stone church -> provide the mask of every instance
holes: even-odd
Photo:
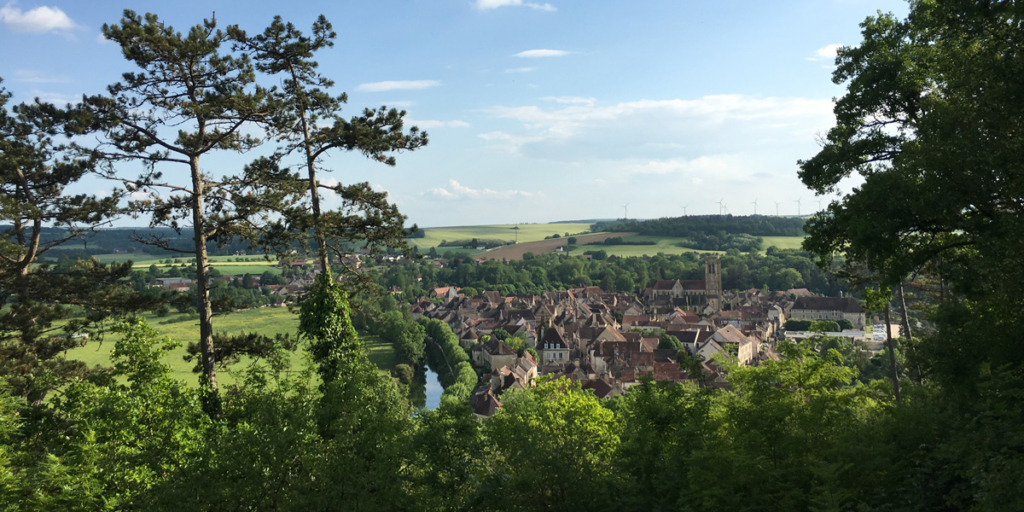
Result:
[[[716,255],[708,255],[704,257],[705,267],[705,280],[659,280],[648,292],[648,300],[652,302],[666,302],[675,306],[685,307],[690,310],[705,314],[709,314],[721,311],[723,302],[722,297],[722,282],[720,257]]]

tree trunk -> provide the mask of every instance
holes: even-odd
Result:
[[[306,105],[303,101],[301,115],[301,122],[303,131],[304,145],[310,189],[310,193],[313,218],[314,236],[317,244],[318,254],[322,269],[328,277],[331,277],[329,258],[325,235],[322,226],[321,212],[315,168],[316,163],[310,140],[309,125],[306,113]],[[293,79],[297,82],[298,78],[293,71]]]
[[[894,350],[893,340],[891,335],[889,306],[887,302],[884,313],[887,344],[891,368],[891,377],[894,388],[894,394],[897,406],[898,408],[901,404],[901,398],[899,384],[899,380],[896,362]]]
[[[899,301],[900,301],[902,317],[902,330],[903,328],[902,336],[909,342],[912,336],[906,304],[904,297],[904,286],[901,280],[897,289]]]
[[[216,394],[218,387],[217,382],[213,341],[212,312],[209,293],[209,266],[206,245],[207,238],[205,230],[205,223],[203,210],[204,188],[204,183],[199,167],[198,156],[191,156],[190,163],[193,185],[193,214],[194,234],[197,274],[197,292],[199,305],[201,362],[203,370],[203,383],[208,384],[212,392]]]

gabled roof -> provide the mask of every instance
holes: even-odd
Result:
[[[492,340],[483,344],[481,348],[493,356],[501,356],[516,355],[516,352],[513,350],[501,340]]]
[[[672,290],[678,281],[674,280],[660,280],[655,283],[653,290]]]
[[[706,282],[703,280],[689,280],[687,281],[681,281],[682,286],[684,290],[706,290]]]
[[[568,346],[561,334],[555,328],[545,329],[542,339],[537,343],[537,349],[541,350],[564,349],[568,349]]]
[[[738,329],[732,325],[727,325],[714,333],[725,342],[728,343],[744,344],[750,341],[746,335],[745,335]]]
[[[864,311],[859,301],[852,297],[837,298],[825,297],[798,297],[792,309],[805,310],[834,311],[841,311],[845,313],[861,313]]]

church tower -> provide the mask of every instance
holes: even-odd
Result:
[[[715,255],[707,255],[705,258],[705,265],[706,269],[705,278],[705,287],[707,295],[707,302],[716,312],[722,310],[722,288],[721,261],[719,256]]]

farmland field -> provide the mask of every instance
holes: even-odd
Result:
[[[443,248],[439,247],[442,241],[451,241],[477,238],[486,239],[515,240],[517,236],[514,224],[501,225],[459,226],[453,227],[421,228],[426,236],[422,238],[411,238],[406,241],[416,245],[422,252],[434,246],[440,252],[450,249],[455,250],[459,248]],[[519,224],[518,241],[521,243],[541,240],[556,233],[563,237],[566,233],[589,233],[591,223],[559,223],[555,224]]]
[[[215,332],[255,332],[271,336],[288,333],[295,337],[298,325],[298,317],[284,308],[262,308],[238,312],[227,315],[217,315],[214,319]],[[172,314],[165,317],[146,315],[146,323],[163,335],[180,342],[182,346],[166,354],[165,361],[171,368],[173,377],[193,385],[198,385],[198,374],[191,372],[195,363],[183,361],[187,344],[198,340],[199,331],[198,320],[190,320],[185,314]],[[101,341],[89,341],[86,346],[68,351],[68,359],[80,360],[90,365],[110,366],[110,357],[117,335],[109,334]],[[374,336],[360,334],[370,360],[383,370],[390,370],[395,365],[394,354],[391,345]],[[218,380],[220,384],[233,384],[237,374],[250,363],[244,360],[227,371],[218,370]],[[293,371],[303,368],[305,353],[301,347],[290,356]]]
[[[268,270],[276,274],[281,271],[276,268],[277,260],[273,259],[269,261],[265,260],[262,255],[249,255],[247,256],[210,256],[210,266],[215,268],[224,275],[242,275],[246,273],[259,275]],[[134,270],[146,270],[152,265],[166,269],[175,265],[183,265],[188,266],[193,257],[187,255],[171,256],[161,256],[126,254],[103,254],[94,256],[102,263],[119,262],[132,260]],[[162,263],[168,259],[178,259],[181,263],[168,264]],[[245,258],[251,261],[234,261],[239,258]]]
[[[502,247],[480,254],[477,259],[508,260],[521,260],[526,252],[531,252],[537,254],[543,254],[553,252],[559,247],[568,245],[567,239],[563,236],[562,238],[537,241],[522,243]],[[580,235],[576,237],[579,243],[598,242],[610,237],[621,236],[628,236],[632,233],[600,233],[596,234]],[[602,245],[597,247],[606,247]]]

